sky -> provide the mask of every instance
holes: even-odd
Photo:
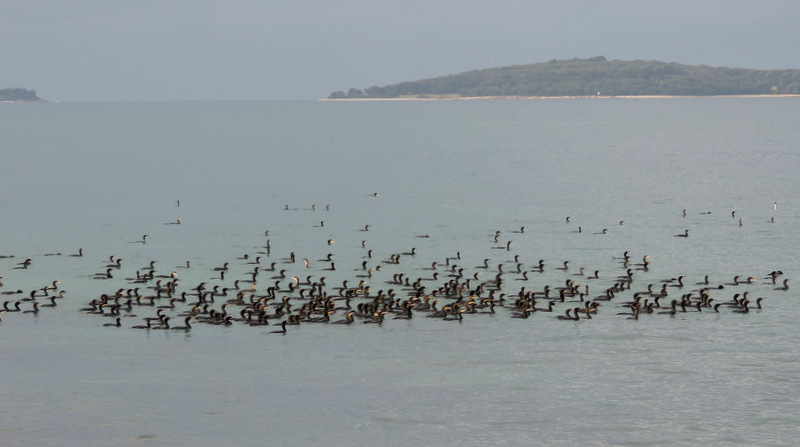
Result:
[[[656,60],[686,64],[762,69],[800,68],[800,52],[795,47],[800,40],[800,1],[794,0],[461,0],[71,0],[0,0],[0,88],[29,88],[48,101],[298,100],[325,98],[333,91],[380,86],[486,68],[604,55],[609,60]]]

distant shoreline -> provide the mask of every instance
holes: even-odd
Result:
[[[322,98],[317,101],[446,101],[469,100],[541,100],[564,99],[670,99],[693,98],[775,98],[800,97],[800,94],[749,94],[747,95],[634,95],[618,95],[610,96],[598,95],[576,96],[483,96],[477,97],[443,96],[439,97],[433,96],[407,97],[383,98]]]
[[[789,95],[800,95],[800,69],[778,70],[759,70],[695,65],[639,60],[608,60],[602,56],[585,59],[551,60],[547,62],[482,69],[384,86],[374,85],[365,89],[352,88],[332,92],[327,98],[333,99],[388,98],[395,100],[409,98],[418,99],[580,99],[599,98],[610,99],[700,97],[765,97]]]

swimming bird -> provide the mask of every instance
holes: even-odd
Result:
[[[749,277],[744,280],[740,280],[741,276],[737,275],[733,277],[733,282],[729,283],[726,284],[729,285],[734,285],[749,284],[755,282],[755,278],[751,277]]]
[[[689,232],[688,228],[683,234],[678,234],[674,236],[676,237],[688,237],[689,233]]]
[[[14,309],[9,309],[9,305],[10,301],[5,301],[3,306],[5,312],[19,312],[21,311],[20,307],[21,301],[16,301],[14,304]]]
[[[578,314],[579,309],[581,308],[577,307],[573,309],[568,309],[565,311],[565,315],[559,315],[558,314],[557,319],[562,320],[569,320],[578,321],[580,318]],[[574,315],[571,315],[570,312],[573,312]]]
[[[650,263],[649,259],[649,255],[644,255],[642,259],[642,263],[633,264],[637,269],[638,270],[642,270],[647,271]]]
[[[556,301],[550,300],[548,302],[548,307],[546,308],[540,308],[534,307],[534,310],[538,312],[552,312],[553,310],[553,306],[555,305]]]
[[[511,318],[524,319],[525,319],[529,318],[532,309],[529,307],[525,306],[518,312],[511,315]]]
[[[491,248],[496,249],[504,249],[508,251],[510,251],[510,247],[512,240],[511,242],[510,240],[506,242],[505,246],[494,246]]]
[[[750,309],[749,308],[749,299],[745,298],[740,301],[740,308],[733,311],[733,313],[740,313],[744,314],[745,313],[749,313]]]
[[[776,270],[771,272],[763,279],[769,279],[771,280],[771,284],[776,284],[777,277],[783,274],[783,272],[779,270]]]
[[[335,321],[331,324],[344,324],[348,325],[353,323],[354,321],[355,311],[350,311],[345,314],[345,318],[342,320]]]
[[[661,312],[658,313],[662,314],[668,314],[673,316],[677,313],[677,309],[678,301],[673,299],[670,303],[670,309],[669,311]]]
[[[106,272],[104,273],[96,273],[93,277],[93,279],[109,279],[113,278],[112,272],[114,268],[107,268]]]
[[[158,319],[161,325],[157,326],[152,326],[151,329],[158,330],[169,330],[170,328],[169,323],[168,323],[171,318],[172,317],[161,315]]]
[[[44,307],[56,307],[57,305],[55,300],[60,297],[56,296],[50,296],[49,298],[51,302],[52,303],[46,304],[42,304],[39,306]]]
[[[144,319],[146,323],[145,325],[137,325],[130,327],[133,329],[150,329],[152,328],[151,324],[151,320],[155,319],[154,318],[148,317],[146,318],[144,318]]]
[[[413,246],[410,252],[406,252],[402,253],[402,255],[407,256],[415,256],[416,254],[416,248],[414,247]]]
[[[115,319],[115,323],[107,323],[102,326],[109,327],[121,327],[121,319],[122,318],[118,317]]]
[[[281,330],[274,331],[268,332],[271,334],[276,334],[274,333],[282,334],[286,334],[287,332],[286,326],[287,324],[287,320],[283,320],[280,325],[281,325]]]
[[[27,313],[38,314],[39,310],[39,304],[38,302],[34,302],[33,305],[33,309],[24,311],[23,313]]]
[[[182,330],[187,331],[191,329],[192,327],[189,322],[192,317],[191,315],[184,318],[184,326],[179,326],[171,327],[170,330]]]
[[[41,289],[46,297],[48,294],[48,290],[54,290],[58,289],[58,284],[61,282],[57,280],[54,280],[51,285],[46,286]]]

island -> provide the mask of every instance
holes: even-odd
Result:
[[[0,89],[0,102],[43,102],[45,101],[38,97],[35,91],[22,88],[7,88],[3,89]]]
[[[609,60],[602,56],[586,59],[554,60],[547,62],[477,70],[433,78],[384,86],[373,86],[365,89],[351,88],[347,91],[335,91],[326,99],[451,99],[507,97],[512,98],[597,97],[708,96],[759,95],[800,95],[800,69],[766,70],[685,65],[672,62]]]

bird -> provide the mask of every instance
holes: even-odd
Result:
[[[144,319],[146,323],[145,325],[137,325],[130,327],[133,329],[150,329],[152,328],[151,323],[152,318],[150,317],[146,317],[148,318],[144,318]]]
[[[573,309],[568,309],[565,311],[565,315],[559,315],[558,314],[557,319],[562,320],[571,320],[578,321],[580,318],[578,314],[579,309],[581,308],[577,307]],[[571,315],[570,312],[574,312],[574,315]]]
[[[184,326],[175,326],[170,328],[170,330],[182,330],[187,331],[191,329],[192,327],[189,322],[192,317],[191,315],[184,318]]]
[[[107,323],[102,326],[109,327],[121,327],[121,318],[117,317],[115,320],[115,323]]]
[[[34,302],[33,305],[33,309],[24,311],[23,313],[27,313],[38,314],[39,310],[39,304],[38,302]]]
[[[281,325],[281,329],[279,330],[268,332],[271,334],[286,334],[287,332],[286,326],[287,324],[287,320],[283,320],[280,325]]]

